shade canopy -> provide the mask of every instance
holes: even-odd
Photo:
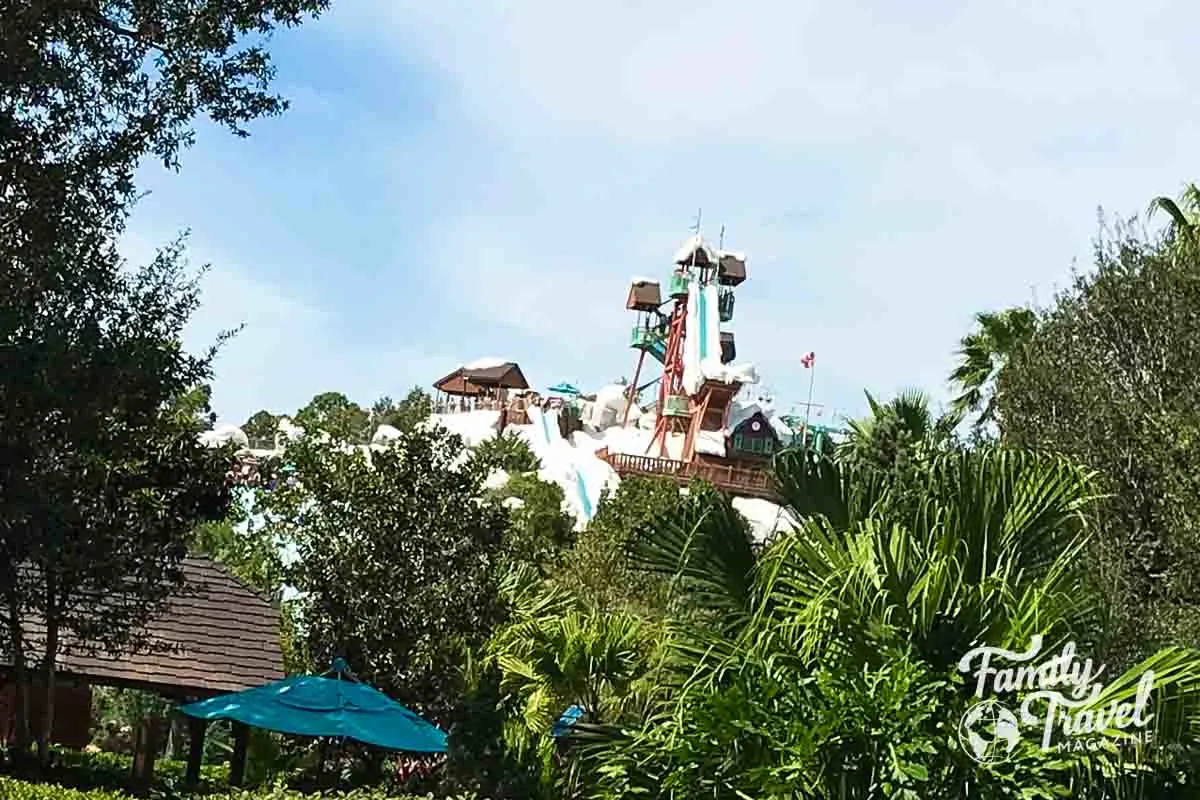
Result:
[[[579,396],[581,393],[576,387],[568,383],[559,383],[549,388],[548,392],[572,396]]]
[[[358,682],[340,677],[328,678],[308,675],[293,677],[236,693],[223,695],[181,707],[180,711],[190,716],[208,720],[225,719],[276,732],[307,736],[343,737],[393,750],[426,753],[446,753],[446,733],[377,690]]]
[[[586,713],[585,709],[581,706],[577,704],[573,704],[562,714],[552,727],[551,736],[555,738],[561,738],[567,735],[571,730],[583,717]]]

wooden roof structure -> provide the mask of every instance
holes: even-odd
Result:
[[[275,605],[239,580],[206,555],[188,556],[181,565],[185,581],[184,590],[169,601],[167,608],[147,625],[146,635],[155,646],[144,651],[113,656],[103,653],[91,653],[67,640],[59,664],[59,673],[80,682],[147,689],[171,696],[202,697],[244,690],[284,678],[284,672],[279,632],[279,612]]]
[[[434,388],[446,394],[461,396],[474,396],[480,394],[483,389],[528,389],[529,385],[518,364],[510,361],[498,365],[472,369],[461,367],[436,382]]]

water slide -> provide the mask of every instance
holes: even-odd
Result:
[[[718,289],[715,284],[710,283],[698,291],[698,306],[697,311],[699,343],[698,347],[701,369],[706,377],[724,379],[725,368],[721,361],[720,338],[720,315]]]
[[[599,501],[599,492],[591,492],[583,474],[575,462],[578,456],[591,458],[607,469],[607,465],[595,458],[592,454],[579,452],[560,435],[557,411],[544,412],[541,408],[534,407],[527,410],[532,429],[530,438],[533,451],[542,463],[543,473],[566,489],[568,503],[575,510],[580,521],[585,524],[594,516],[596,505]],[[597,485],[603,487],[602,481]]]
[[[689,395],[695,395],[704,381],[704,375],[701,366],[701,347],[706,344],[702,325],[697,323],[702,319],[699,315],[702,307],[701,293],[695,281],[689,281],[688,294],[686,301],[686,331],[683,343],[683,387]]]
[[[758,383],[758,377],[753,364],[723,364],[721,359],[720,330],[720,314],[718,288],[716,284],[709,284],[701,288],[694,282],[689,285],[687,329],[684,346],[684,386],[690,394],[695,394],[706,379],[720,380],[725,382]]]

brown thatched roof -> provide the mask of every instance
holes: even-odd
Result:
[[[482,388],[528,389],[529,385],[519,366],[513,361],[498,365],[475,369],[461,367],[438,381],[433,385],[438,390],[451,395],[472,396],[479,394]]]
[[[114,657],[101,653],[91,654],[67,641],[58,665],[61,673],[84,682],[140,687],[178,696],[207,696],[250,688],[284,678],[279,632],[279,614],[276,607],[206,556],[189,556],[182,564],[186,589],[170,601],[168,607],[147,626],[148,638],[156,644],[153,650]],[[35,629],[31,638],[40,638]]]

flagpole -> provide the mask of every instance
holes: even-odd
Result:
[[[806,408],[804,434],[806,446],[810,439],[809,423],[810,419],[812,405],[814,384],[815,380],[815,357],[809,366],[810,374],[810,383]]]

